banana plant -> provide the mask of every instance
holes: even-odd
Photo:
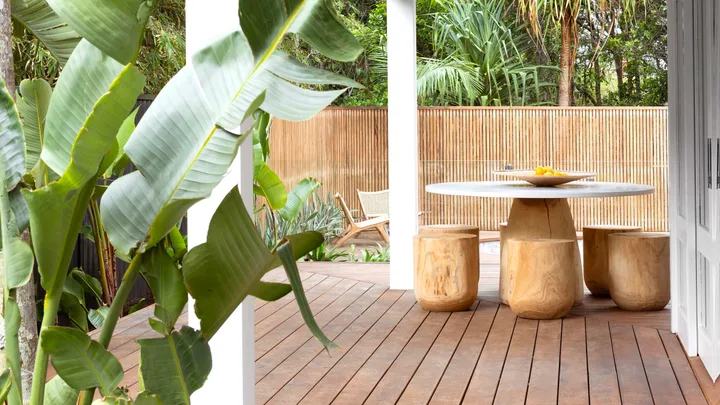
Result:
[[[19,192],[17,186],[27,166],[21,128],[3,125],[20,152],[1,147],[7,194],[2,217],[5,255],[12,253],[20,226],[28,216],[33,247],[46,296],[30,404],[91,404],[96,390],[103,396],[96,404],[190,404],[190,395],[202,386],[213,364],[208,343],[247,295],[271,301],[293,292],[309,330],[329,349],[335,346],[317,326],[305,298],[295,261],[322,243],[323,236],[313,231],[285,238],[273,250],[268,249],[254,227],[237,189],[231,190],[212,217],[206,242],[183,255],[168,254],[184,250],[178,243],[176,224],[190,206],[207,197],[225,174],[248,133],[238,130],[259,108],[285,120],[307,120],[356,83],[342,76],[304,65],[277,50],[284,36],[293,33],[328,57],[342,61],[354,60],[362,49],[324,0],[239,0],[239,28],[201,49],[161,92],[129,138],[121,154],[117,136],[145,82],[135,65],[141,37],[155,1],[98,2],[94,0],[49,0],[52,10],[84,39],[75,46],[52,93],[44,124],[40,161],[47,166],[47,181]],[[132,261],[105,316],[100,338],[95,342],[80,330],[54,326],[63,293],[76,287],[66,285],[71,254],[89,202],[99,197],[100,216],[111,243]],[[144,391],[133,400],[119,385],[124,373],[118,361],[107,349],[128,294],[139,273],[147,278],[157,304],[149,325],[162,336],[139,341],[141,365],[139,372]],[[106,190],[96,184],[119,158],[132,161],[138,170],[113,182]],[[194,297],[200,330],[176,324],[189,293]],[[284,267],[290,284],[262,282],[263,274],[279,266]],[[9,374],[0,377],[0,395],[9,386],[9,395],[20,392],[12,366]],[[18,117],[10,96],[0,101],[0,115]],[[32,250],[24,244],[22,256],[17,269],[27,269]],[[46,383],[48,361],[52,361],[58,376]],[[13,271],[14,281],[5,283],[11,288],[24,280],[24,273]],[[15,326],[11,302],[6,308],[6,325]],[[311,85],[335,85],[337,90],[315,91]]]

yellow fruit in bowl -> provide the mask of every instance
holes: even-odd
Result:
[[[558,171],[554,169],[550,166],[536,166],[535,170],[534,171],[535,175],[544,176],[565,176],[569,175],[566,172]]]

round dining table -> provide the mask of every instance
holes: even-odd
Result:
[[[653,186],[643,184],[587,181],[574,182],[554,187],[539,187],[523,181],[483,181],[479,182],[452,182],[426,185],[426,192],[445,195],[498,198],[514,198],[504,233],[506,239],[524,239],[528,240],[553,239],[569,239],[575,241],[574,265],[576,272],[575,305],[581,304],[584,293],[584,289],[581,259],[575,226],[568,202],[568,198],[596,198],[645,195],[652,194],[655,190]],[[507,262],[507,249],[501,249],[501,273]]]

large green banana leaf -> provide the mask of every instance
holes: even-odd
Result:
[[[12,379],[10,370],[6,369],[0,376],[0,403],[4,403],[7,399],[11,389],[12,385]]]
[[[141,392],[134,401],[132,399],[128,399],[127,395],[123,395],[100,398],[91,403],[94,405],[163,405],[157,397],[156,395],[152,395],[146,392]]]
[[[188,300],[181,272],[176,263],[167,253],[162,246],[157,246],[144,254],[142,258],[142,271],[152,291],[156,303],[154,311],[155,318],[149,319],[153,329],[164,335],[168,335],[172,331]]]
[[[41,342],[43,349],[50,354],[52,363],[58,375],[73,389],[80,390],[98,387],[102,395],[108,395],[118,386],[124,375],[123,369],[119,361],[99,343],[93,340],[84,332],[70,328],[53,326],[46,328],[42,331]]]
[[[0,77],[0,159],[2,162],[2,173],[4,174],[0,180],[3,181],[8,192],[12,191],[21,180],[26,171],[24,136],[22,125],[18,111],[12,98],[4,82]]]
[[[285,221],[290,221],[296,218],[305,202],[309,199],[313,192],[323,184],[312,178],[306,178],[299,182],[288,195],[287,202],[280,210],[280,214]]]
[[[195,300],[195,311],[199,319],[203,335],[208,339],[212,337],[246,297],[250,295],[270,300],[278,299],[290,291],[287,285],[279,283],[267,283],[260,281],[264,274],[282,264],[279,256],[268,249],[253,225],[251,218],[242,202],[239,191],[235,187],[224,199],[211,219],[206,242],[190,250],[183,262],[183,274],[187,290]],[[322,235],[316,232],[308,232],[293,237],[290,242],[284,242],[280,247],[291,244],[296,259],[303,256],[324,242]],[[329,341],[318,328],[314,328],[308,324],[321,342],[330,345]],[[304,298],[304,293],[298,277],[298,282],[292,285],[292,290]],[[308,305],[300,305],[300,311],[311,320],[312,316]]]
[[[354,37],[343,25],[325,0],[240,0],[240,24],[249,41],[256,59],[263,58],[268,48],[274,48],[281,37],[288,33],[295,33],[317,50],[332,59],[340,61],[354,61],[362,51],[362,47]]]
[[[72,405],[76,404],[79,393],[79,391],[72,388],[65,383],[60,376],[55,376],[45,385],[44,405]]]
[[[239,144],[247,134],[239,134],[236,128],[261,105],[263,109],[283,119],[307,119],[325,107],[344,90],[314,91],[299,87],[254,63],[249,46],[242,33],[236,31],[204,48],[192,57],[192,65],[184,68],[172,79],[155,100],[138,125],[124,149],[139,171],[124,176],[113,183],[103,197],[101,204],[102,218],[112,243],[123,255],[139,245],[141,251],[159,242],[194,203],[207,197],[225,174],[234,158]],[[312,71],[319,75],[327,75],[318,69],[303,67],[304,72]]]
[[[121,63],[126,64],[133,62],[136,58],[143,36],[146,24],[155,4],[155,0],[134,0],[112,1],[82,0],[47,0],[53,10],[77,32],[103,52]]]
[[[254,179],[256,184],[255,190],[256,190],[255,194],[264,197],[267,201],[268,205],[274,210],[278,210],[284,207],[288,200],[288,193],[283,182],[279,177],[268,165],[261,162]]]
[[[5,354],[7,363],[12,381],[9,392],[8,405],[22,405],[21,378],[21,368],[20,351],[18,337],[18,333],[20,328],[21,318],[20,311],[16,300],[5,297],[3,318],[5,323]],[[4,290],[7,294],[7,289]]]
[[[114,142],[118,129],[129,113],[144,85],[144,78],[135,67],[129,65],[124,67],[106,56],[86,41],[82,41],[75,50],[64,70],[53,94],[46,121],[45,142],[42,154],[43,159],[53,171],[61,175],[61,179],[33,192],[23,191],[30,210],[30,221],[33,231],[33,243],[43,287],[49,291],[51,287],[62,288],[71,252],[90,198],[93,194],[100,164]]]
[[[66,63],[76,46],[82,38],[79,34],[66,24],[44,0],[11,0],[11,14],[14,19],[20,22],[40,40],[51,52],[62,65]]]
[[[31,171],[38,163],[42,149],[43,143],[45,120],[50,101],[52,94],[52,89],[48,82],[42,79],[24,79],[18,87],[16,98],[17,107],[23,119],[23,125],[27,155],[26,160],[26,171]]]
[[[190,405],[190,395],[198,389],[202,387],[212,368],[212,360],[210,346],[200,332],[184,325],[180,331],[175,331],[162,338],[137,340],[140,347],[140,375],[145,389],[157,396],[163,405]]]

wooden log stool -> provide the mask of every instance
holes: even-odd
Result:
[[[576,241],[568,239],[542,239],[536,240],[508,239],[505,247],[508,252],[508,271],[515,278],[509,298],[509,306],[518,317],[533,319],[554,319],[564,317],[574,305],[576,280],[575,257]]]
[[[609,289],[611,297],[620,308],[633,311],[645,311],[660,310],[666,307],[670,300],[670,239],[668,233],[630,232],[610,234],[609,239]]]
[[[477,298],[479,277],[479,258],[478,237],[473,234],[445,233],[417,235],[414,239],[415,261],[415,278],[414,282],[416,299],[422,308],[429,311],[459,311],[468,309]]]
[[[419,228],[419,235],[446,234],[472,234],[477,236],[479,242],[479,227],[469,225],[455,224],[437,224],[433,225],[429,225],[423,226]]]
[[[585,284],[593,295],[602,296],[609,296],[608,269],[608,239],[609,235],[614,233],[635,232],[641,231],[641,227],[612,225],[594,225],[583,227],[584,275]]]

